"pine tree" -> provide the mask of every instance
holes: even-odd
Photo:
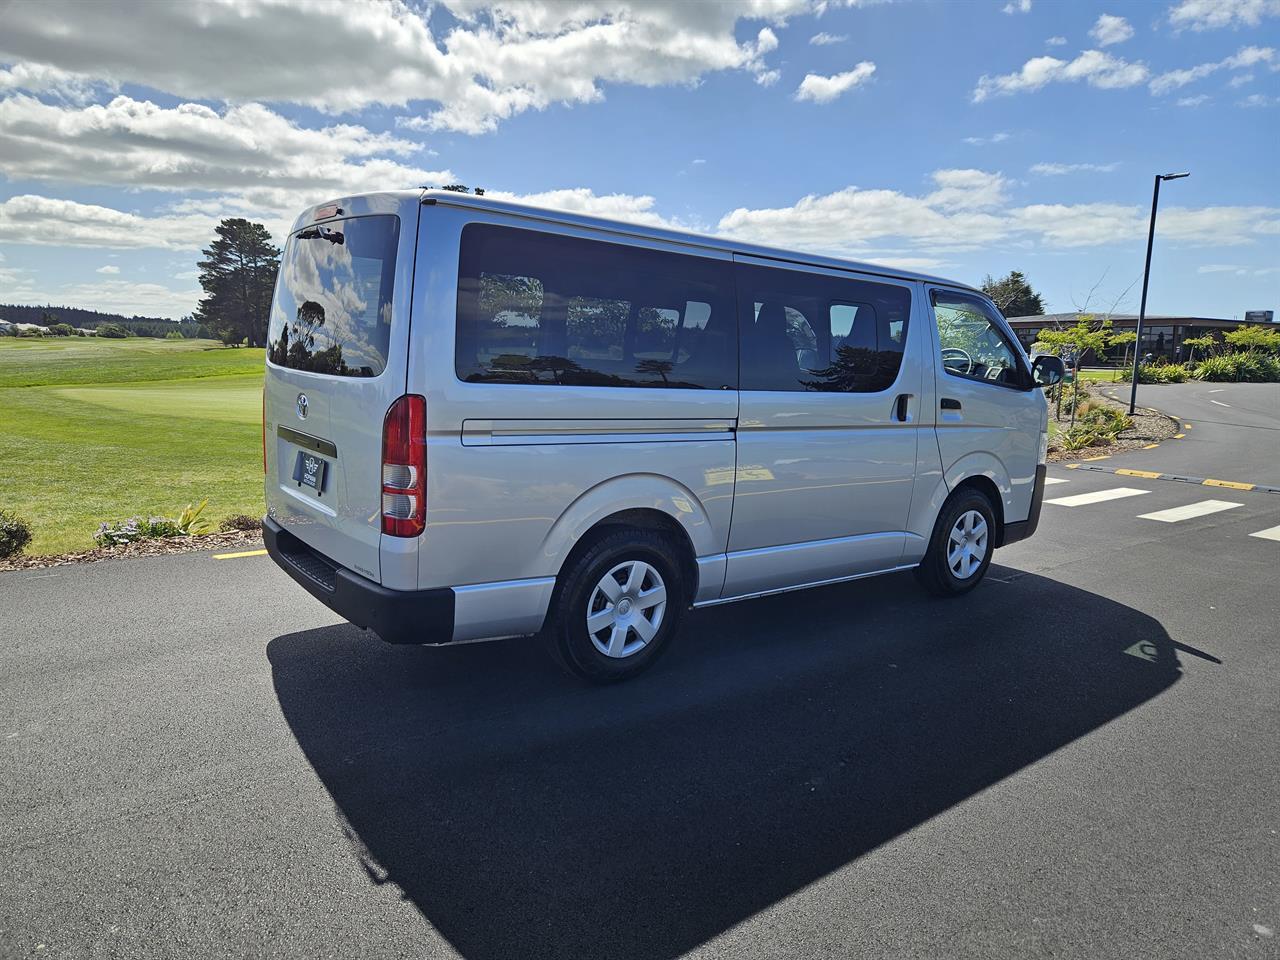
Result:
[[[1007,277],[996,280],[989,275],[984,279],[981,289],[989,296],[1006,317],[1036,316],[1045,314],[1042,297],[1032,289],[1022,273],[1018,271],[1011,271]]]
[[[281,251],[272,244],[270,235],[265,226],[242,218],[226,218],[215,228],[216,236],[210,246],[202,251],[205,258],[198,263],[200,283],[206,294],[196,309],[195,319],[217,333],[224,343],[235,344],[246,342],[251,346],[265,346],[269,313]]]

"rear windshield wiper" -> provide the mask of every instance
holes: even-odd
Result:
[[[312,228],[298,233],[296,238],[301,240],[312,239],[325,239],[334,244],[343,245],[346,241],[343,233],[339,231],[323,231],[316,228]]]

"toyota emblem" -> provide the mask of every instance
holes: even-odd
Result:
[[[300,419],[305,420],[308,414],[309,402],[305,393],[299,393],[297,397],[296,404],[297,414]]]

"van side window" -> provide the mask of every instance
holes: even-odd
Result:
[[[736,268],[741,309],[741,389],[750,390],[845,392],[877,392],[892,386],[900,368],[910,310],[910,291],[904,287],[768,267],[740,266]]]
[[[938,327],[941,364],[947,373],[959,377],[1021,388],[1029,384],[1029,375],[1018,360],[1018,353],[1003,333],[989,306],[976,297],[936,289],[933,293],[934,311]]]
[[[718,388],[737,386],[735,327],[731,265],[716,260],[490,224],[468,224],[461,234],[455,363],[458,378],[471,382],[633,387]]]

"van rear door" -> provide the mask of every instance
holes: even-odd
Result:
[[[266,495],[269,515],[299,539],[334,562],[381,583],[379,557],[381,533],[381,453],[383,418],[391,404],[405,392],[409,294],[416,228],[405,228],[397,214],[372,213],[311,223],[290,235],[282,256],[269,323],[264,404]],[[359,199],[342,202],[342,209],[358,213],[367,204]]]

